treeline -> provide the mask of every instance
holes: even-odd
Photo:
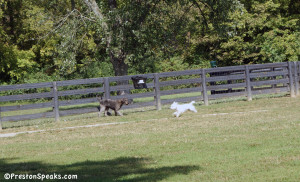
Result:
[[[48,0],[0,0],[0,84],[29,83],[58,80],[76,79],[108,76],[180,70],[209,67],[209,62],[213,60],[217,61],[219,66],[291,61],[300,61],[300,0],[173,0]]]

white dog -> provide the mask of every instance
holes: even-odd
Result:
[[[193,101],[187,104],[181,104],[181,105],[176,102],[173,102],[173,103],[170,108],[171,109],[177,109],[175,110],[177,111],[172,114],[175,115],[177,117],[178,117],[183,113],[188,110],[192,111],[196,113],[197,111],[194,106],[193,103],[194,105],[195,101]]]

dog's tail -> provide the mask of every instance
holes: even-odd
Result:
[[[195,104],[195,101],[191,101],[191,104]]]

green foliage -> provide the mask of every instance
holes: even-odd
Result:
[[[297,27],[298,19],[282,17],[279,12],[280,4],[276,4],[271,1],[268,1],[264,3],[254,3],[252,7],[252,12],[248,12],[245,8],[235,11],[231,16],[232,22],[227,24],[228,30],[228,38],[221,41],[220,48],[215,50],[219,60],[223,61],[225,65],[236,64],[240,64],[273,62],[294,61],[299,60],[300,53],[299,52],[299,32]]]
[[[33,61],[34,56],[33,52],[29,50],[29,51],[20,50],[15,46],[10,46],[1,42],[1,39],[0,41],[0,74],[2,78],[2,81],[17,80],[21,80],[25,75],[29,74],[36,65],[36,62]]]
[[[274,29],[264,34],[263,37],[265,40],[262,45],[262,48],[260,53],[263,55],[263,62],[274,62],[293,61],[299,61],[300,57],[300,33],[298,32],[294,33],[287,29],[286,30]],[[296,21],[292,20],[294,21],[289,21],[290,24],[296,24]]]
[[[298,61],[300,56],[300,35],[299,31],[300,23],[300,3],[296,0],[262,0],[258,1],[252,0],[230,1],[200,0],[165,1],[157,0],[143,1],[137,0],[97,1],[99,9],[105,18],[99,22],[85,1],[39,0],[7,1],[0,0],[0,83],[24,83],[36,81],[76,79],[115,75],[117,63],[113,66],[112,58],[126,64],[129,68],[122,73],[136,74],[209,67],[209,61],[216,60],[220,66],[254,63],[279,62],[286,61]],[[107,23],[107,29],[103,28],[103,23]]]
[[[159,72],[164,72],[179,71],[191,69],[195,69],[200,68],[202,67],[196,65],[192,65],[192,66],[187,63],[183,62],[185,61],[180,57],[173,57],[169,59],[166,59],[158,63],[157,63],[156,67],[158,68]]]

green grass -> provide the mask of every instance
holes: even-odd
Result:
[[[56,125],[56,123],[53,123],[54,119],[55,118],[41,118],[39,119],[29,120],[14,122],[3,122],[2,127],[6,129],[9,128],[16,128],[26,126],[35,126],[32,128],[39,127],[43,127],[43,125]],[[51,112],[53,108],[41,108],[39,109],[23,110],[17,111],[3,112],[2,111],[1,116],[10,116],[19,115],[32,114],[46,112]],[[65,106],[60,107],[60,111],[71,109],[77,109],[91,107],[97,107],[100,105],[96,102],[94,103]],[[202,94],[198,92],[193,93],[177,94],[161,96],[161,99],[172,99],[182,97],[180,98],[187,97],[198,96]],[[61,119],[62,121],[78,119],[78,118],[83,119],[89,118],[91,117],[95,117],[97,116],[96,112],[91,114],[87,114],[71,116],[62,117]],[[153,97],[148,97],[144,98],[140,98],[134,99],[134,103],[155,101]],[[32,104],[32,102],[25,101],[21,102],[19,101],[15,103],[9,103],[1,104],[1,106],[16,105],[21,105]],[[131,110],[128,112],[135,112],[136,110],[140,111],[147,110],[152,110],[156,107],[155,106],[151,107]],[[85,123],[84,121],[83,124]]]
[[[1,133],[41,129],[45,129],[50,131],[28,134],[21,134],[11,138],[0,138],[0,181],[3,180],[3,174],[7,173],[50,174],[54,173],[63,174],[77,174],[80,181],[231,181],[300,181],[300,98],[281,97],[277,98],[265,98],[265,97],[248,102],[238,98],[233,102],[226,101],[222,102],[217,102],[208,106],[197,105],[198,113],[186,113],[180,118],[171,117],[173,112],[165,106],[160,112],[150,108],[142,112],[136,112],[143,110],[124,110],[124,117],[108,117],[96,118],[97,113],[68,117],[57,123],[50,122],[38,125],[4,129]],[[59,130],[48,130],[62,127],[89,124],[107,123],[110,122],[130,122],[125,124],[86,128]]]

